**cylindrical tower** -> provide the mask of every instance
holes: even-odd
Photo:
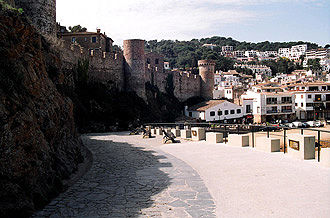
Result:
[[[56,0],[15,0],[16,6],[18,8],[22,8],[24,12],[25,15],[30,18],[33,24],[40,33],[48,35],[56,36]]]
[[[201,77],[201,87],[200,91],[201,97],[205,98],[206,100],[213,99],[214,81],[215,65],[215,61],[211,60],[199,60],[198,63],[199,70],[199,74]]]
[[[136,39],[133,39],[129,40],[124,40],[123,44],[125,63],[126,90],[129,91],[135,91],[139,97],[143,98],[144,99],[146,98],[145,91],[145,53],[144,49],[145,45],[145,41],[144,40]]]

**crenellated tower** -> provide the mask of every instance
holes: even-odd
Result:
[[[201,97],[202,97],[208,100],[213,98],[214,82],[215,65],[215,61],[211,60],[199,60],[198,63],[199,70],[199,74],[201,78],[200,93]]]
[[[24,10],[24,14],[31,19],[32,23],[40,33],[47,35],[56,36],[56,0],[15,0],[15,3],[17,8],[21,8]]]
[[[132,39],[130,40],[124,40],[123,45],[124,54],[125,62],[125,67],[126,89],[128,91],[135,91],[139,97],[146,99],[145,88],[145,76],[146,58],[144,49],[145,45],[145,41],[138,39]]]

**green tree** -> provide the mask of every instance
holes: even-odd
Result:
[[[69,29],[72,33],[81,32],[86,32],[87,30],[87,28],[81,26],[81,25],[77,25],[72,27],[70,26],[69,25]]]
[[[322,68],[320,64],[320,59],[316,58],[317,59],[308,59],[307,63],[308,67],[309,70],[316,71],[320,71]]]

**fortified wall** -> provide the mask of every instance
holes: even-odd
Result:
[[[57,42],[55,46],[59,51],[60,58],[62,62],[62,72],[65,72],[66,75],[63,76],[65,81],[62,81],[62,83],[67,84],[71,86],[74,84],[73,80],[74,80],[72,72],[77,66],[79,60],[85,60],[89,62],[88,81],[91,82],[98,82],[106,85],[109,89],[113,88],[117,88],[121,91],[123,91],[125,87],[125,82],[123,62],[123,54],[119,52],[118,53],[110,52],[95,51],[91,52],[77,44],[73,44],[69,42],[61,40],[57,40]]]
[[[199,96],[200,96],[200,82],[201,80],[199,75],[195,75],[190,73],[180,72],[176,72],[176,70],[173,74],[174,87],[176,88],[174,90],[174,94],[180,101],[184,101],[192,97]]]
[[[153,52],[145,54],[145,41],[140,39],[124,40],[123,47],[123,54],[121,53],[106,52],[108,50],[85,48],[82,47],[73,40],[61,40],[54,37],[49,37],[54,39],[54,45],[59,51],[60,58],[62,63],[62,71],[65,75],[62,76],[62,81],[58,81],[59,84],[74,86],[74,74],[72,73],[77,66],[79,60],[89,60],[88,78],[89,82],[99,82],[105,84],[109,89],[114,88],[124,91],[132,91],[136,92],[138,96],[146,100],[146,83],[149,82],[157,87],[162,92],[166,92],[166,86],[170,83],[174,88],[173,93],[181,102],[195,96],[200,96],[210,100],[213,96],[215,63],[207,60],[199,61],[199,67],[200,71],[199,75],[195,75],[181,72],[164,70],[164,58],[160,55]],[[33,24],[43,35],[50,36],[56,36],[56,0],[15,0],[16,6],[23,8],[24,12],[31,20]]]

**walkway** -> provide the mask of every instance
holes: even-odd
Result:
[[[166,152],[176,156],[194,168],[199,174],[216,202],[216,211],[217,217],[317,217],[330,217],[330,168],[323,167],[315,160],[297,160],[281,153],[267,153],[254,150],[256,149],[235,147],[223,144],[209,144],[205,142],[195,142],[165,145],[160,148]]]
[[[88,135],[82,137],[85,145],[92,151],[94,160],[93,165],[89,172],[83,176],[80,180],[65,192],[55,199],[43,210],[35,214],[35,217],[155,217],[215,217],[215,205],[212,198],[200,177],[189,165],[169,154],[167,154],[152,145],[156,144],[160,145],[160,139],[158,138],[144,140],[139,136],[127,136],[127,133],[118,135],[112,134],[106,134]]]

